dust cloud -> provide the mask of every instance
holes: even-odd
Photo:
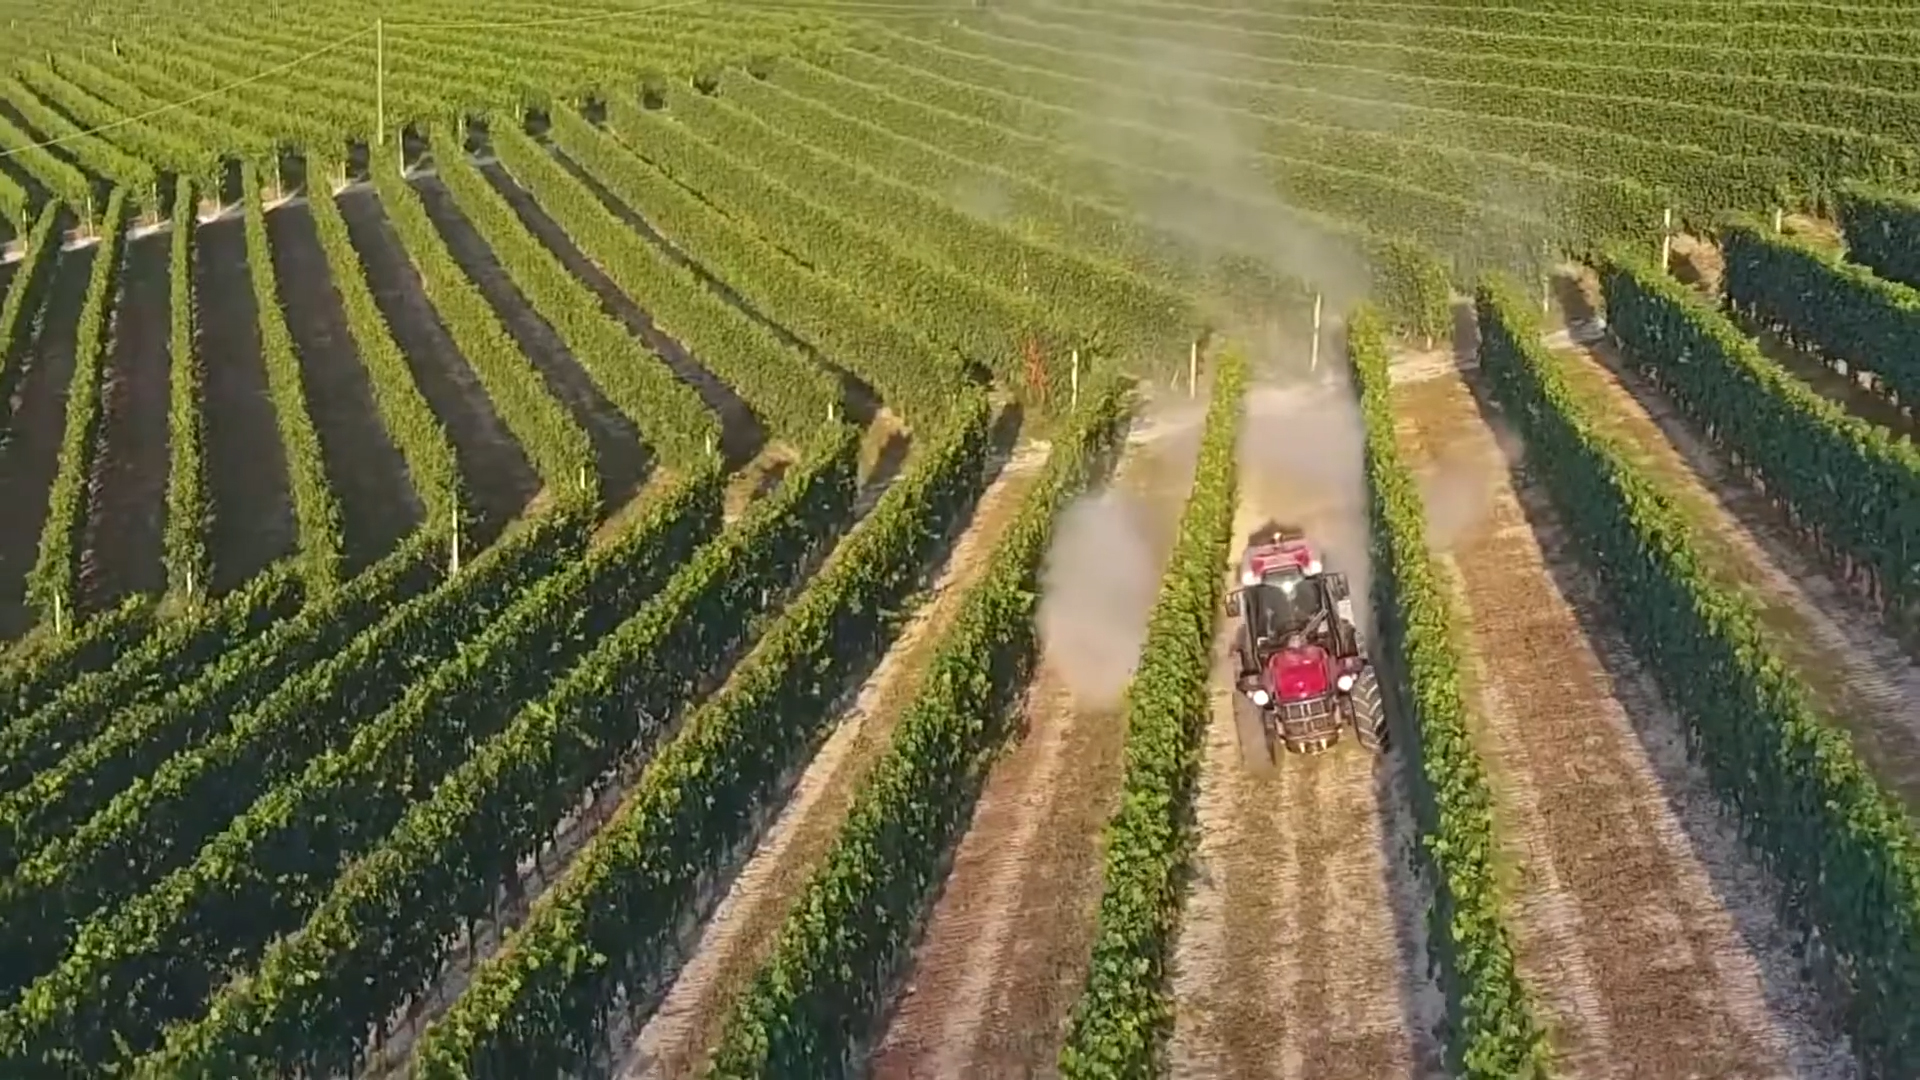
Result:
[[[1095,712],[1117,709],[1136,667],[1184,502],[1191,488],[1204,421],[1205,402],[1171,394],[1147,405],[1132,434],[1133,449],[1111,483],[1078,499],[1062,512],[1041,575],[1041,598],[1036,617],[1044,662],[1071,692],[1078,706]]]
[[[1327,570],[1345,574],[1363,635],[1373,631],[1367,485],[1364,467],[1365,429],[1357,401],[1337,368],[1324,380],[1302,380],[1295,374],[1269,372],[1249,390],[1239,449],[1240,484],[1243,516],[1263,525],[1269,522],[1299,526],[1319,552]],[[1239,536],[1234,543],[1243,545],[1248,537]]]

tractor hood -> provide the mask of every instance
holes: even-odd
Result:
[[[1314,698],[1327,694],[1331,688],[1328,655],[1324,649],[1314,644],[1295,649],[1284,649],[1269,657],[1266,672],[1268,681],[1277,702],[1290,702]]]

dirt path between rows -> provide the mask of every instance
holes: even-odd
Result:
[[[35,616],[26,603],[26,577],[36,562],[40,536],[50,511],[51,486],[57,476],[68,392],[74,365],[78,322],[99,244],[60,253],[31,345],[13,359],[8,382],[9,398],[0,407],[0,548],[0,641],[19,637],[31,629]]]
[[[79,576],[84,605],[91,610],[108,609],[132,593],[160,594],[167,587],[162,557],[166,489],[169,472],[170,272],[171,236],[158,234],[126,241],[118,300],[113,304],[110,329],[111,343],[101,389],[101,418],[96,440],[94,476],[90,477],[85,547]]]
[[[1826,713],[1849,730],[1878,777],[1903,795],[1910,807],[1920,807],[1920,662],[1891,634],[1862,598],[1837,584],[1825,566],[1787,529],[1783,514],[1729,466],[1724,456],[1700,437],[1674,404],[1607,343],[1596,348],[1562,353],[1575,384],[1605,403],[1606,426],[1623,438],[1639,462],[1662,479],[1699,530],[1712,568],[1721,581],[1737,585],[1755,601],[1775,647],[1809,685]]]
[[[524,451],[497,412],[469,361],[459,350],[425,292],[420,274],[410,261],[378,198],[365,188],[336,198],[375,301],[408,363],[416,383],[452,442],[464,489],[478,518],[468,528],[476,542],[486,544],[537,495],[541,483]]]
[[[999,536],[1012,521],[1045,462],[1046,445],[1033,442],[1019,448],[987,488],[920,608],[858,693],[853,705],[805,768],[783,809],[713,912],[676,978],[617,1060],[612,1074],[627,1080],[663,1080],[697,1075],[718,1039],[736,997],[745,988],[772,947],[792,901],[833,842],[861,779],[887,749],[895,722],[912,697],[946,627],[956,615],[970,586],[984,573]]]
[[[194,285],[196,341],[204,371],[202,402],[206,430],[204,445],[213,515],[209,547],[212,560],[212,589],[216,594],[232,590],[279,558],[295,553],[297,538],[287,459],[267,378],[256,301],[251,282],[243,219],[239,216],[201,226],[195,233]]]
[[[554,313],[537,310],[475,225],[469,220],[447,187],[435,178],[414,178],[413,183],[428,214],[464,272],[493,307],[500,320],[540,374],[549,392],[563,405],[586,432],[594,452],[601,497],[608,506],[624,502],[640,489],[650,469],[651,453],[634,424],[604,397],[548,320]]]
[[[1380,757],[1361,748],[1348,730],[1326,755],[1266,757],[1256,718],[1236,701],[1228,650],[1234,623],[1222,618],[1197,807],[1199,845],[1174,963],[1175,1028],[1170,1049],[1171,1077],[1182,1080],[1229,1076],[1310,1080],[1440,1076],[1440,1050],[1432,1035],[1443,1002],[1427,975],[1423,923],[1428,891],[1413,870],[1411,806],[1401,789],[1398,751]],[[1329,570],[1347,573],[1358,607],[1368,595],[1367,540],[1359,461],[1361,430],[1346,390],[1328,387],[1309,397],[1255,393],[1248,417],[1249,442],[1272,441],[1243,449],[1241,499],[1234,525],[1235,545],[1270,521],[1300,524],[1321,547]]]
[[[1192,481],[1204,416],[1202,404],[1181,402],[1176,410],[1137,425],[1110,485],[1065,510],[1045,569],[1039,626],[1044,647],[1039,672],[1025,699],[1019,738],[993,766],[915,953],[912,966],[868,1066],[874,1080],[979,1076],[1011,1079],[1053,1075],[1064,1029],[1085,981],[1103,880],[1101,833],[1116,806],[1124,764],[1123,691],[1145,638],[1146,624]]]
[[[1722,815],[1703,775],[1688,764],[1682,727],[1617,635],[1600,622],[1603,605],[1576,564],[1575,544],[1556,524],[1541,492],[1515,476],[1518,442],[1488,427],[1463,376],[1455,371],[1397,388],[1400,440],[1429,491],[1429,516],[1448,519],[1433,532],[1444,576],[1453,586],[1469,698],[1493,784],[1496,819],[1520,969],[1551,1029],[1562,1075],[1574,1078],[1613,1077],[1841,1078],[1855,1075],[1844,1050],[1819,1032],[1817,997],[1800,976],[1790,936],[1775,916],[1776,889],[1742,847],[1734,821]],[[1437,490],[1477,494],[1478,505],[1436,505]]]
[[[371,376],[359,352],[317,234],[311,209],[303,204],[283,205],[265,215],[279,296],[301,369],[303,386],[321,446],[328,481],[340,500],[346,573],[356,573],[390,551],[421,519],[424,512],[404,460],[377,406]]]

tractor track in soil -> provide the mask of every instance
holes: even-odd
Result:
[[[990,771],[866,1072],[876,1080],[913,1080],[973,1076],[1013,1079],[1053,1075],[1067,1020],[1086,980],[1103,880],[1101,833],[1117,805],[1124,765],[1125,718],[1118,687],[1081,670],[1087,659],[1054,655],[1044,644],[1039,670],[1023,701],[1020,734]],[[1062,611],[1057,637],[1089,637],[1084,619],[1101,617],[1100,639],[1135,662],[1196,465],[1203,413],[1194,406],[1160,424],[1138,424],[1110,482],[1088,508],[1120,513],[1139,534],[1138,565],[1121,572],[1124,579],[1098,585],[1108,596],[1063,598],[1062,605],[1099,604],[1095,613]],[[1084,640],[1074,640],[1074,654],[1089,648]]]
[[[1173,1080],[1201,1080],[1224,1076],[1294,1080],[1442,1076],[1439,1048],[1433,1034],[1444,1005],[1429,976],[1424,937],[1428,890],[1415,869],[1411,804],[1401,788],[1401,751],[1379,756],[1360,747],[1348,727],[1330,752],[1306,758],[1278,750],[1267,760],[1257,719],[1235,699],[1230,649],[1235,623],[1221,617],[1195,815],[1198,841],[1172,969],[1175,1023],[1169,1054]],[[1240,502],[1234,518],[1232,558],[1250,533],[1270,522],[1298,523],[1321,544],[1328,568],[1347,573],[1358,610],[1368,595],[1364,509],[1360,499],[1358,422],[1313,433],[1314,418],[1262,415],[1295,408],[1259,389],[1249,398],[1248,440],[1287,430],[1293,443],[1319,443],[1341,464],[1298,467],[1243,444]]]
[[[1607,341],[1593,347],[1560,352],[1573,383],[1606,404],[1606,424],[1627,442],[1640,462],[1663,480],[1701,533],[1708,564],[1722,582],[1735,583],[1753,599],[1778,653],[1807,682],[1824,713],[1849,731],[1878,778],[1901,794],[1909,807],[1920,808],[1920,661],[1885,625],[1877,611],[1794,531],[1783,512],[1732,466],[1725,453],[1709,443],[1654,382],[1635,371],[1629,358]]]
[[[1684,728],[1604,615],[1605,605],[1540,489],[1524,474],[1519,443],[1483,411],[1463,373],[1426,373],[1428,378],[1396,384],[1400,441],[1429,492],[1473,478],[1479,505],[1444,507],[1429,493],[1428,516],[1454,519],[1433,527],[1437,559],[1450,586],[1465,664],[1463,677],[1480,752],[1488,765],[1518,964],[1552,1036],[1561,1074],[1575,1078],[1665,1076],[1851,1078],[1852,1061],[1823,1030],[1817,994],[1801,975],[1793,937],[1777,916],[1778,888],[1742,845],[1736,823],[1722,811],[1703,773],[1688,762]]]
[[[733,1005],[772,948],[792,902],[833,843],[861,781],[888,748],[895,723],[913,697],[943,635],[972,586],[984,574],[997,543],[1045,466],[1047,443],[1028,442],[991,466],[991,479],[939,565],[917,608],[787,792],[736,874],[715,883],[688,932],[684,962],[660,991],[635,1002],[633,1022],[611,1033],[614,1065],[606,1073],[624,1080],[674,1080],[697,1075],[719,1037]]]

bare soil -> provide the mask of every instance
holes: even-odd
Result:
[[[46,520],[65,424],[65,404],[74,362],[78,319],[98,245],[60,253],[32,344],[15,361],[17,374],[0,421],[0,522],[0,640],[16,639],[30,629],[35,617],[25,604],[25,578],[37,559],[39,538]]]
[[[495,410],[468,361],[459,351],[425,293],[418,272],[410,262],[374,193],[363,188],[341,195],[337,200],[380,310],[408,362],[419,389],[448,433],[462,474],[463,484],[478,518],[470,532],[477,543],[487,543],[535,497],[541,485],[524,452]]]
[[[1696,527],[1710,569],[1719,580],[1746,593],[1755,604],[1777,651],[1808,683],[1826,714],[1849,730],[1878,777],[1902,794],[1910,806],[1920,807],[1920,660],[1881,623],[1878,613],[1795,535],[1782,513],[1697,433],[1673,403],[1609,344],[1565,354],[1574,383],[1606,404],[1605,420],[1644,467],[1662,479]]]
[[[237,217],[204,225],[196,231],[195,295],[198,311],[195,322],[204,371],[203,386],[210,496],[214,512],[210,543],[214,592],[229,591],[295,548],[296,530],[286,458],[267,381],[255,300],[249,275],[243,220]]]
[[[651,455],[634,425],[602,396],[542,312],[536,311],[483,238],[463,214],[444,185],[436,178],[427,177],[414,181],[424,206],[462,269],[487,298],[505,326],[541,374],[550,392],[566,406],[588,435],[595,455],[601,497],[607,506],[625,502],[637,492],[651,469]]]
[[[1169,1053],[1174,1080],[1220,1077],[1338,1078],[1435,1077],[1443,1075],[1434,1029],[1444,1005],[1428,974],[1423,931],[1428,889],[1413,870],[1411,811],[1399,787],[1400,750],[1381,757],[1364,750],[1347,731],[1331,751],[1313,758],[1285,754],[1269,765],[1257,731],[1232,688],[1231,623],[1222,616],[1197,808],[1199,844],[1174,962],[1175,1027]],[[1233,533],[1242,538],[1270,520],[1303,522],[1311,536],[1324,538],[1330,568],[1356,556],[1340,525],[1351,513],[1324,509],[1334,492],[1254,475],[1245,481]]]
[[[680,380],[693,387],[721,421],[721,453],[730,466],[739,466],[760,452],[766,441],[765,429],[737,393],[698,362],[680,342],[660,329],[636,300],[620,290],[603,269],[588,257],[530,195],[497,166],[483,171],[495,188],[505,196],[527,228],[547,246],[573,274],[595,293],[605,313],[623,323],[635,337],[671,367]]]
[[[1018,738],[990,771],[978,802],[867,1072],[876,1079],[973,1076],[1015,1078],[1053,1075],[1064,1029],[1086,978],[1102,885],[1101,832],[1116,808],[1124,761],[1125,724],[1122,703],[1079,694],[1050,645],[1078,648],[1080,642],[1045,642],[1038,676],[1026,695]],[[1118,501],[1139,535],[1149,581],[1126,616],[1140,638],[1192,479],[1200,429],[1196,422],[1185,439],[1151,439],[1139,432],[1104,497]]]
[[[169,467],[170,279],[170,236],[159,234],[127,242],[118,301],[113,305],[111,347],[101,389],[102,420],[96,446],[80,584],[84,604],[90,611],[111,607],[129,594],[163,592],[166,586],[162,538]]]
[[[1478,476],[1483,501],[1464,516],[1439,555],[1454,595],[1479,750],[1489,766],[1517,959],[1551,1032],[1561,1071],[1569,1077],[1852,1077],[1852,1062],[1825,1029],[1819,996],[1800,972],[1792,937],[1775,914],[1780,892],[1743,848],[1736,823],[1722,812],[1703,775],[1687,762],[1684,728],[1604,619],[1604,606],[1578,565],[1579,552],[1525,472],[1518,440],[1485,419],[1465,378],[1455,372],[1400,389],[1400,441],[1421,473]]]
[[[303,202],[284,204],[266,215],[280,298],[300,362],[303,388],[319,437],[329,485],[337,492],[342,508],[346,572],[355,572],[377,560],[420,522],[424,511],[409,477],[406,462],[395,445],[376,406],[369,374],[359,356],[309,209]]]
[[[984,573],[998,537],[1012,521],[1045,460],[1044,445],[1031,443],[1020,448],[993,479],[907,626],[861,688],[852,705],[798,779],[785,806],[712,911],[686,961],[661,1000],[642,1002],[635,1020],[639,1025],[612,1073],[628,1080],[689,1077],[697,1074],[719,1036],[733,1004],[771,950],[790,905],[833,842],[860,781],[886,751],[896,719],[911,700],[945,628],[958,611],[970,585]]]

